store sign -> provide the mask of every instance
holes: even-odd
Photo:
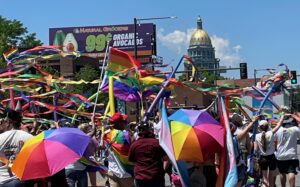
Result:
[[[109,42],[109,46],[110,46],[126,51],[134,51],[134,24],[128,25],[119,25],[103,26],[79,27],[49,28],[49,45],[55,45],[62,46],[63,50],[68,52],[77,51],[88,54],[100,54],[105,52],[107,42]],[[151,22],[146,24],[137,24],[137,38],[136,42],[139,51],[152,51],[151,41],[153,42],[155,39],[155,26]]]

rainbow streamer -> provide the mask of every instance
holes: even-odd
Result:
[[[12,61],[10,60],[14,58],[19,55],[18,49],[14,48],[13,48],[8,51],[4,53],[3,54],[4,57],[7,62],[9,63]]]

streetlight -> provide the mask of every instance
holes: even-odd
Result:
[[[137,60],[137,55],[138,57],[137,53],[138,49],[137,51],[137,40],[136,42],[137,38],[136,36],[137,32],[137,22],[152,20],[168,19],[175,19],[178,17],[174,16],[170,16],[166,17],[161,17],[145,18],[134,18],[134,56]]]
[[[273,69],[268,68],[264,69],[254,69],[254,75],[255,87],[257,83],[256,79],[256,75],[258,71],[274,71],[277,69]]]
[[[153,20],[170,19],[175,19],[178,17],[174,16],[169,16],[167,17],[161,17],[145,18],[134,18],[134,56],[137,60],[138,55],[137,52],[138,52],[137,45],[137,22],[146,21]],[[136,120],[138,123],[139,119],[139,112],[138,112],[136,114]],[[136,104],[137,111],[138,111],[140,107],[138,101]]]

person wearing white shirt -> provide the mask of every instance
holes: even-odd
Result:
[[[10,167],[17,155],[20,151],[22,147],[27,140],[32,137],[32,135],[24,131],[20,130],[21,120],[22,122],[22,117],[20,113],[13,110],[9,110],[3,124],[5,127],[5,132],[1,133],[0,136],[0,186],[3,187],[12,187],[16,186],[20,187],[24,186],[24,182],[22,182],[11,172]]]
[[[278,130],[281,126],[284,118],[284,115],[282,115],[276,126],[272,129],[269,128],[269,124],[268,121],[264,120],[260,120],[259,123],[259,127],[260,133],[256,135],[256,138],[254,144],[254,149],[258,152],[260,156],[259,163],[262,173],[263,177],[262,182],[263,182],[263,186],[274,186],[274,178],[276,166],[276,159],[274,154],[275,150],[275,142],[274,144],[275,137],[274,135]]]
[[[296,113],[298,114],[292,114],[291,117],[295,119],[297,121],[298,125],[299,126],[295,126],[287,128],[285,122],[282,128],[281,126],[275,135],[275,139],[277,140],[277,150],[275,153],[276,157],[278,161],[278,168],[280,173],[281,187],[285,187],[286,181],[286,173],[288,176],[288,178],[290,186],[293,187],[295,186],[295,176],[297,175],[297,171],[296,168],[299,167],[299,161],[297,155],[297,139],[300,139],[300,113]]]

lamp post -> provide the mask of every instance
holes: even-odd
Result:
[[[169,16],[167,17],[161,17],[145,18],[134,18],[134,56],[137,60],[138,55],[137,42],[137,23],[143,21],[155,20],[166,19],[175,19],[178,17],[174,16]]]
[[[134,18],[134,56],[137,60],[138,56],[138,55],[137,38],[137,23],[143,21],[155,20],[166,19],[175,19],[178,17],[174,16],[170,16],[166,17],[161,17],[145,18]],[[136,104],[137,111],[136,114],[136,120],[138,123],[139,119],[139,111],[140,107],[138,101]]]

